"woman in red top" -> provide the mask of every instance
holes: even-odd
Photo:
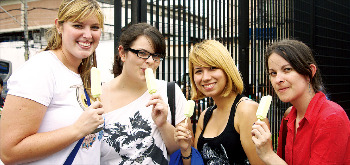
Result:
[[[277,154],[271,149],[271,134],[267,126],[264,122],[257,121],[252,128],[252,139],[255,144],[258,155],[266,164],[349,164],[350,134],[350,122],[343,108],[337,104],[327,99],[323,91],[324,89],[321,78],[320,72],[314,59],[310,48],[300,41],[292,40],[283,40],[268,47],[265,54],[265,64],[268,71],[271,83],[280,100],[284,102],[290,102],[293,106],[289,114],[285,119],[287,122],[286,128],[282,128],[284,124],[281,124],[281,129],[287,129],[285,149],[285,160],[281,159],[282,155],[282,147],[281,143],[282,139],[281,132],[278,140],[279,144]]]

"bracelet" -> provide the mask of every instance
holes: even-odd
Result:
[[[184,159],[190,159],[192,156],[192,149],[191,147],[191,151],[189,156],[185,157],[181,154],[181,158]]]

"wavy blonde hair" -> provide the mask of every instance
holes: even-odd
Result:
[[[70,21],[74,22],[79,21],[83,21],[92,16],[96,16],[99,22],[101,28],[103,31],[104,20],[104,16],[100,7],[96,0],[63,0],[60,5],[58,13],[58,22],[61,26],[65,22]],[[96,55],[95,51],[87,58],[83,59],[78,69],[80,75],[82,79],[84,87],[87,91],[91,98],[91,88],[90,73],[90,69],[97,66]],[[48,40],[48,44],[44,51],[49,50],[56,50],[62,47],[62,37],[58,32],[56,26],[54,26],[46,33]]]
[[[215,67],[223,70],[226,75],[227,79],[227,87],[223,90],[222,95],[223,97],[227,97],[231,92],[235,92],[241,94],[244,88],[242,79],[240,74],[229,52],[224,45],[219,42],[215,40],[206,40],[193,46],[190,52],[189,57],[189,71],[192,88],[191,89],[192,96],[192,100],[196,100],[201,99],[207,97],[203,93],[199,91],[195,84],[193,77],[194,76],[193,71],[193,65],[197,65],[203,67]]]

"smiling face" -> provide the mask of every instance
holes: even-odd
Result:
[[[193,78],[196,86],[198,90],[204,94],[205,96],[214,98],[217,97],[221,97],[221,95],[226,86],[227,78],[224,71],[221,69],[214,67],[202,67],[194,64],[193,67]]]
[[[81,60],[90,56],[94,52],[98,45],[100,40],[101,32],[100,24],[98,18],[95,16],[91,16],[83,21],[79,21],[75,22],[67,21],[60,25],[58,23],[58,31],[62,33],[62,50],[69,60],[76,61],[80,63]]]
[[[268,71],[270,76],[270,80],[273,87],[280,100],[284,102],[291,102],[293,105],[293,102],[297,102],[306,98],[309,92],[309,78],[300,74],[283,58],[279,55],[275,53],[274,53],[269,56],[268,61],[268,67],[269,65]]]
[[[124,63],[123,67],[123,71],[122,73],[136,80],[147,82],[145,80],[145,70],[146,68],[150,68],[154,71],[157,69],[160,64],[160,61],[154,61],[152,57],[150,57],[147,59],[143,59],[138,57],[136,53],[129,51],[125,50],[121,45],[119,48],[119,54],[121,58],[121,59]],[[155,53],[152,42],[151,42],[150,38],[147,37],[143,35],[141,35],[136,39],[130,47],[131,48],[135,50],[142,50],[146,51],[150,53]]]

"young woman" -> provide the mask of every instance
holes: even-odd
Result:
[[[104,106],[105,112],[104,116],[105,120],[105,126],[101,150],[101,164],[168,164],[168,155],[172,153],[178,149],[173,137],[174,127],[171,123],[170,110],[168,106],[167,89],[167,82],[156,79],[157,88],[157,92],[151,95],[147,90],[147,86],[145,76],[145,69],[150,68],[155,72],[161,62],[165,57],[165,40],[159,31],[154,27],[146,23],[138,23],[128,27],[121,33],[119,45],[113,72],[116,77],[112,80],[104,85],[101,100]],[[186,100],[180,88],[176,85],[175,93],[176,101],[176,124],[184,121],[185,117],[183,111]]]
[[[78,149],[73,164],[99,164],[100,160],[100,140],[99,133],[92,133],[103,121],[102,115],[103,111],[101,103],[97,101],[93,103],[88,107],[85,100],[84,87],[89,94],[90,92],[90,68],[96,65],[95,50],[99,43],[104,18],[98,3],[94,0],[63,0],[59,8],[58,17],[55,21],[55,26],[51,31],[51,36],[44,51],[34,56],[12,75],[8,82],[8,93],[1,120],[1,160],[6,164],[19,164],[23,163],[34,164],[63,164],[76,145],[78,140],[84,138],[81,145],[77,145]]]
[[[286,39],[275,43],[268,47],[265,54],[265,62],[266,68],[270,76],[270,80],[273,87],[280,100],[284,102],[289,102],[293,105],[288,116],[284,120],[288,121],[285,127],[281,124],[280,134],[278,141],[279,142],[277,155],[271,148],[271,134],[266,124],[262,122],[257,121],[252,128],[253,140],[260,158],[267,164],[349,164],[350,146],[350,122],[345,112],[342,107],[326,98],[319,69],[312,55],[311,49],[303,43],[299,41]],[[282,155],[282,141],[286,140],[285,149],[285,160],[281,159]],[[287,136],[283,138],[281,132],[283,129],[287,129]]]
[[[210,107],[200,115],[194,141],[194,146],[200,153],[205,164],[262,164],[262,162],[258,157],[253,143],[251,139],[251,127],[256,120],[256,111],[258,107],[257,103],[249,99],[242,94],[243,88],[243,82],[241,77],[228,50],[220,42],[213,40],[207,40],[193,46],[189,56],[189,67],[192,90],[192,100],[201,99],[205,97],[212,97],[215,103],[214,107]],[[184,164],[190,164],[191,159],[190,132],[185,124],[180,124],[175,130],[175,140],[180,145],[182,158]]]

